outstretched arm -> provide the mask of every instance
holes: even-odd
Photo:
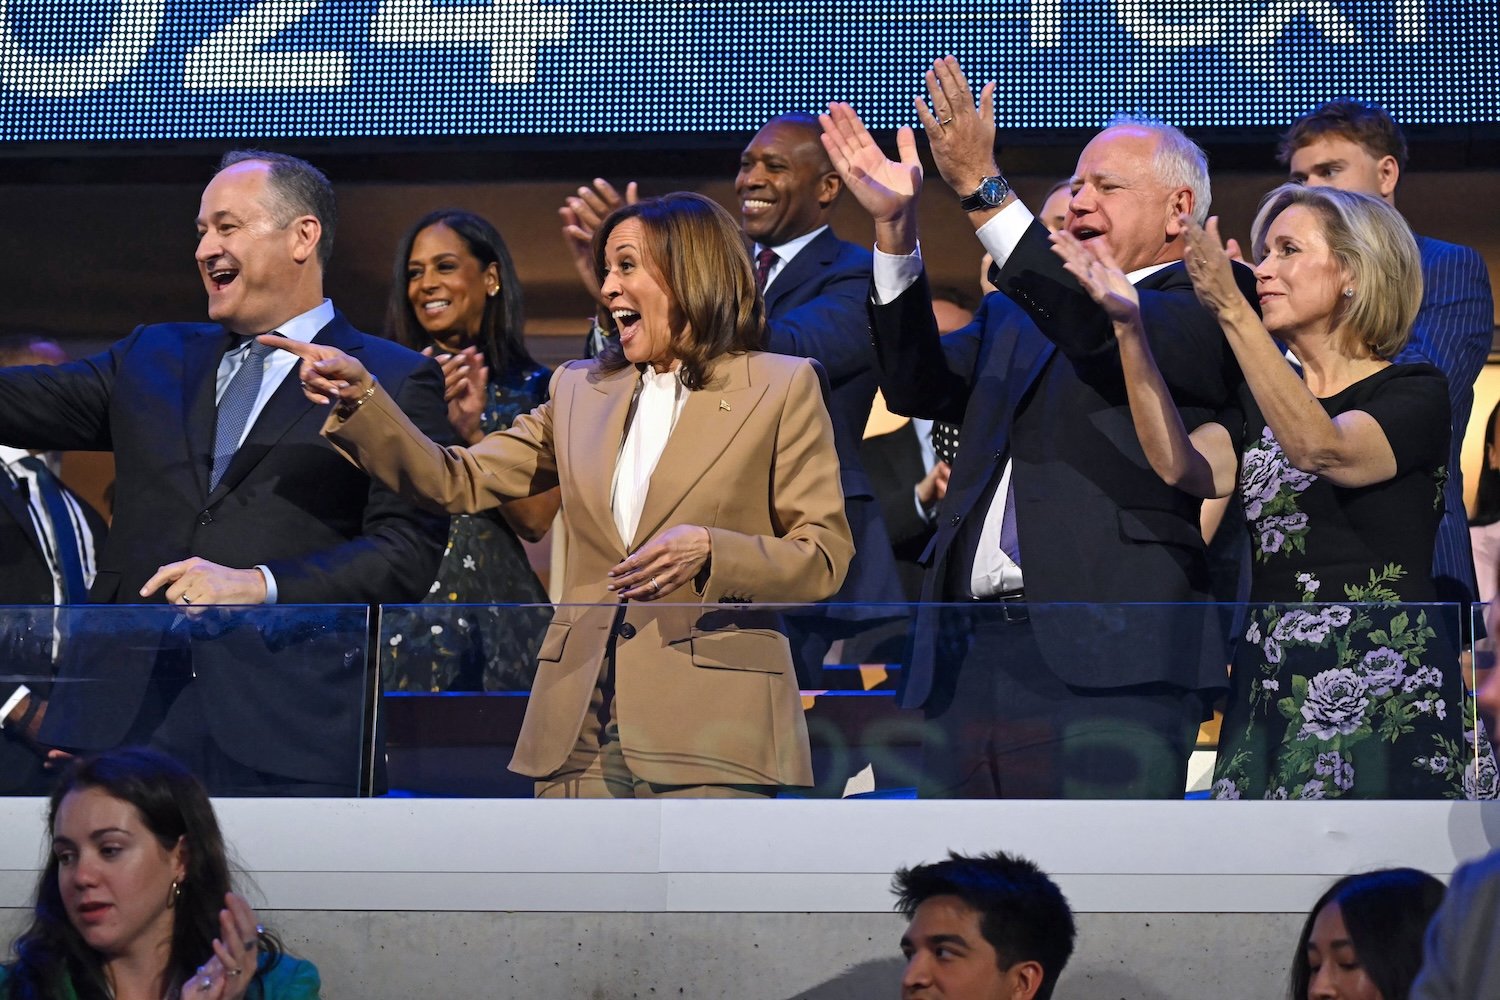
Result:
[[[604,178],[595,178],[592,184],[579,187],[576,194],[569,196],[558,210],[562,223],[562,236],[582,285],[596,301],[602,302],[598,280],[595,274],[592,252],[592,239],[605,217],[622,205],[635,203],[639,200],[637,183],[633,181],[629,183],[623,196]]]
[[[1126,277],[1107,246],[1083,243],[1064,230],[1051,235],[1053,248],[1067,270],[1104,311],[1113,325],[1135,430],[1152,468],[1165,482],[1197,497],[1223,497],[1232,489],[1236,463],[1228,433],[1221,425],[1209,422],[1189,434],[1152,353],[1141,316],[1139,294]]]

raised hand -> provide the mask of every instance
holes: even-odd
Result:
[[[935,164],[946,183],[962,196],[973,192],[983,178],[1000,173],[994,156],[995,128],[993,96],[995,85],[992,81],[982,87],[977,106],[971,88],[956,58],[947,56],[936,60],[924,76],[929,99],[915,98],[916,113],[928,136]]]
[[[225,895],[225,906],[219,913],[220,936],[212,942],[212,955],[183,986],[180,992],[180,1000],[239,1000],[246,995],[258,967],[261,928],[257,922],[255,912],[241,896],[232,892]]]
[[[1108,247],[1099,239],[1085,244],[1065,230],[1059,230],[1049,237],[1053,250],[1062,261],[1064,268],[1077,279],[1083,288],[1105,312],[1112,322],[1119,324],[1131,323],[1139,318],[1139,293],[1129,281]]]
[[[922,186],[923,172],[917,152],[913,130],[906,126],[899,130],[897,136],[899,162],[890,160],[878,146],[855,111],[847,103],[830,103],[827,113],[818,117],[823,128],[822,142],[845,185],[877,223],[893,221],[911,212]]]
[[[305,396],[312,402],[323,405],[341,401],[352,404],[361,399],[374,384],[374,379],[359,361],[335,348],[323,345],[298,341],[272,334],[264,334],[256,338],[261,343],[287,351],[300,358],[299,376]]]
[[[1218,216],[1208,219],[1207,228],[1201,227],[1187,214],[1182,214],[1180,220],[1185,229],[1186,251],[1184,261],[1198,299],[1209,310],[1222,320],[1236,315],[1240,310],[1249,309],[1249,305],[1234,278],[1231,259],[1220,237]]]
[[[471,346],[453,354],[437,354],[432,347],[425,348],[421,353],[436,360],[442,369],[445,381],[444,396],[447,403],[449,420],[456,433],[465,444],[474,444],[484,436],[480,423],[486,401],[489,370],[482,362],[482,355],[477,347]]]
[[[602,301],[592,254],[592,239],[605,217],[621,205],[635,204],[639,199],[637,182],[628,183],[624,197],[604,178],[595,178],[591,185],[581,186],[575,195],[570,195],[558,210],[562,223],[562,235],[582,284],[596,300]]]

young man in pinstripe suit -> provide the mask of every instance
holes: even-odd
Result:
[[[1432,571],[1441,599],[1467,604],[1478,598],[1458,459],[1473,402],[1473,385],[1488,357],[1493,336],[1494,310],[1490,279],[1483,260],[1474,249],[1418,235],[1423,281],[1423,299],[1407,346],[1394,360],[1398,362],[1429,361],[1448,377],[1453,434],[1447,483],[1444,492],[1444,512],[1437,537]],[[1379,197],[1394,206],[1396,189],[1407,159],[1407,143],[1400,127],[1381,107],[1342,98],[1319,106],[1295,121],[1282,138],[1278,154],[1292,181],[1314,186],[1329,186]]]

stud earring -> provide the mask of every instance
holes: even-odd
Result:
[[[1343,291],[1343,296],[1346,298],[1351,298],[1354,296],[1355,292],[1353,287],[1346,287]]]
[[[168,902],[168,908],[174,908],[180,899],[182,891],[180,880],[172,880]]]

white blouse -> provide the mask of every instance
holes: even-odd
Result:
[[[666,373],[658,373],[648,365],[643,372],[632,419],[623,440],[612,485],[612,514],[624,545],[628,548],[633,541],[648,491],[651,477],[680,414],[687,395],[678,375],[678,365]]]

